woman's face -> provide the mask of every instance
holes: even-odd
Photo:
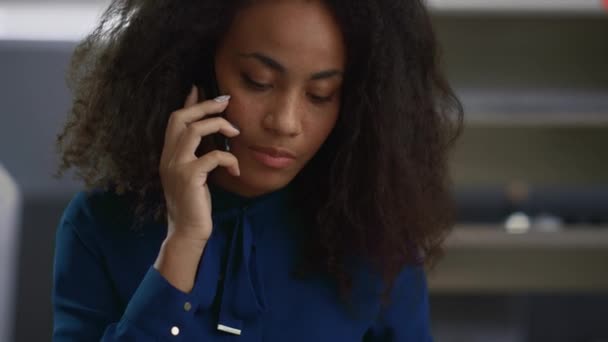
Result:
[[[317,152],[334,127],[338,116],[345,59],[345,48],[341,31],[330,12],[321,1],[264,1],[245,8],[239,12],[216,52],[216,72],[220,93],[232,95],[226,113],[226,118],[240,128],[241,134],[229,140],[231,151],[239,161],[241,172],[240,178],[230,175],[225,168],[219,168],[211,174],[211,181],[229,190],[247,197],[260,195],[280,188],[288,184]],[[264,161],[265,156],[254,150],[267,147],[285,149],[294,155],[293,159]]]

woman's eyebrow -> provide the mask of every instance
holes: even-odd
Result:
[[[237,53],[237,56],[241,58],[252,58],[262,63],[268,67],[277,71],[282,74],[285,74],[287,71],[285,67],[278,62],[272,58],[264,54],[257,52],[251,53]],[[316,80],[338,76],[342,77],[343,72],[337,69],[331,69],[311,74],[310,80]]]

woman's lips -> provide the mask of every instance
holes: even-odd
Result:
[[[270,154],[254,149],[256,148],[251,148],[251,150],[255,159],[262,164],[268,167],[276,169],[282,169],[287,167],[291,165],[295,162],[294,158],[286,156],[274,156]]]

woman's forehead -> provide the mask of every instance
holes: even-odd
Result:
[[[322,63],[316,68],[340,68],[344,63],[345,46],[341,30],[330,11],[322,2],[314,1],[310,2],[294,1],[267,1],[247,7],[239,12],[225,37],[226,43],[230,50],[238,50],[244,52],[265,52],[274,56],[277,60],[282,61],[288,69],[291,61],[300,65],[304,63]]]

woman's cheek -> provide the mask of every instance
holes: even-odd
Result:
[[[260,112],[262,112],[262,104],[251,99],[236,95],[231,98],[229,108],[229,117],[235,120],[236,125],[245,123],[249,125],[252,124],[251,120],[255,120]]]

